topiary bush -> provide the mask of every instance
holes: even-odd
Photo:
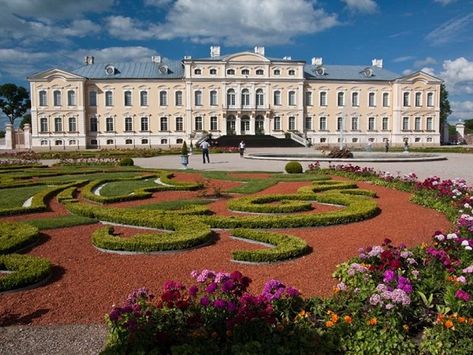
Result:
[[[8,255],[0,255],[0,270],[6,270],[12,272],[0,278],[0,292],[11,290],[28,286],[47,279],[51,275],[52,269],[51,263],[48,260],[34,256],[28,255],[10,254]]]
[[[39,237],[39,232],[37,228],[28,224],[22,223],[18,223],[0,222],[0,254],[7,254],[18,251],[18,250],[34,243]]]
[[[303,172],[303,170],[302,166],[299,162],[295,161],[291,161],[287,163],[285,167],[285,171],[289,174],[299,174]]]
[[[121,166],[134,166],[134,160],[128,157],[126,158],[124,158],[120,160],[118,165]]]

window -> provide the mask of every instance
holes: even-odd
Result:
[[[41,118],[40,121],[40,131],[41,133],[48,132],[48,119],[46,118]]]
[[[383,107],[389,107],[389,93],[383,93]]]
[[[168,140],[166,139],[161,139],[160,143],[163,145],[168,144]]]
[[[167,91],[160,91],[159,96],[159,102],[160,106],[166,106],[168,105],[167,100]],[[177,91],[176,94],[176,106],[181,106],[182,104],[182,93],[181,91]],[[179,94],[179,100],[180,100],[178,104],[178,92]]]
[[[409,92],[404,92],[403,95],[403,106],[407,107],[408,105],[409,107]]]
[[[434,106],[433,97],[433,93],[428,93],[427,96],[427,105],[428,107],[432,107]]]
[[[98,128],[98,122],[96,117],[92,117],[91,119],[90,117],[90,131],[93,132],[97,132]]]
[[[295,106],[296,104],[295,92],[293,91],[289,91],[288,94],[288,104],[291,106]]]
[[[107,145],[113,145],[114,144],[114,140],[112,139],[108,139],[106,142]]]
[[[319,122],[319,130],[323,131],[327,130],[327,121],[326,117],[320,117]]]
[[[433,141],[434,140],[430,137],[428,137],[427,140],[428,143],[432,143]]]
[[[194,92],[194,102],[195,106],[201,106],[202,104],[202,92],[199,90],[198,90]]]
[[[327,139],[325,138],[320,138],[320,143],[326,143],[327,141]]]
[[[178,106],[182,106],[182,100],[183,94],[182,96],[182,91],[176,91],[175,94],[175,105]],[[161,100],[160,101],[161,103]]]
[[[41,140],[41,145],[44,146],[48,145],[48,140]]]
[[[256,92],[256,106],[263,106],[264,104],[264,94],[262,89],[257,89]]]
[[[273,127],[275,131],[280,131],[281,129],[281,121],[279,116],[275,116],[277,117],[274,117]]]
[[[421,117],[415,117],[415,131],[420,131],[421,129]]]
[[[382,129],[383,131],[387,131],[389,128],[389,118],[387,117],[383,117],[382,120]]]
[[[375,93],[371,92],[370,91],[368,98],[368,103],[369,107],[374,107],[375,105]]]
[[[216,75],[217,74],[217,70],[215,69],[210,69],[210,75]]]
[[[351,124],[351,129],[352,131],[356,131],[359,130],[359,124],[358,117],[352,117]]]
[[[160,120],[160,131],[168,131],[168,118],[166,117],[161,117]]]
[[[358,142],[358,138],[352,138],[352,143],[357,143]]]
[[[305,120],[305,130],[307,131],[312,130],[312,118],[310,117],[306,117]]]
[[[140,106],[148,106],[148,92],[146,91],[141,91],[140,94]]]
[[[132,139],[126,139],[125,142],[126,145],[130,145],[134,143],[133,142]]]
[[[108,117],[107,119],[106,117],[106,131],[109,132],[113,132],[114,130],[114,122],[112,117]],[[113,145],[113,140],[112,143]]]
[[[111,91],[106,91],[105,94],[105,105],[108,106],[113,106],[113,92]]]
[[[212,90],[211,92],[210,90],[210,105],[212,106],[216,106],[217,104],[217,92],[216,90]]]
[[[403,122],[402,129],[405,130],[409,130],[409,117],[403,117]]]
[[[201,75],[202,74],[202,70],[200,69],[195,69],[194,72],[195,75]]]
[[[61,132],[63,131],[62,126],[62,118],[58,117],[57,118],[56,117],[54,121],[55,123],[55,132]]]
[[[195,130],[198,131],[202,131],[203,129],[203,121],[202,117],[198,116],[200,117],[195,117]]]
[[[182,138],[178,138],[177,140],[176,138],[176,144],[183,144],[183,139]]]
[[[339,131],[343,130],[344,126],[343,128],[343,117],[337,117],[337,131]]]
[[[176,120],[176,131],[183,131],[183,118],[181,117],[177,117]]]
[[[71,90],[70,89],[67,93],[68,101],[68,106],[76,106],[76,98],[75,91]]]
[[[70,117],[69,120],[69,132],[77,132],[77,121],[75,117]]]
[[[249,75],[250,71],[249,73],[249,69],[243,69],[241,72],[242,75]]]
[[[54,106],[61,106],[61,92],[59,90],[55,90],[53,93],[53,100]]]
[[[256,69],[256,75],[264,75],[264,71],[262,69],[258,69],[257,71]]]
[[[368,131],[374,131],[375,129],[375,118],[373,117],[369,117],[368,120]]]
[[[295,130],[296,128],[295,121],[295,117],[291,116],[292,117],[289,117],[288,125],[288,129],[291,130]]]
[[[352,106],[354,107],[358,107],[359,105],[359,93],[357,92],[353,92],[352,95]]]
[[[89,106],[97,106],[97,92],[95,91],[90,91],[89,94]]]
[[[426,128],[428,131],[432,131],[433,129],[433,118],[431,117],[427,117],[426,120]]]
[[[275,76],[279,76],[280,74],[280,70],[279,69],[275,69],[273,72],[273,73]]]
[[[337,105],[340,106],[344,106],[344,93],[342,92],[338,92],[337,97]]]
[[[423,100],[421,100],[422,96],[421,98],[421,94],[422,93],[418,92],[416,93],[415,94],[415,105],[416,107],[420,107],[422,103],[421,101]]]
[[[141,120],[141,126],[140,124],[141,131],[149,131],[149,122],[148,117],[142,117]]]
[[[130,117],[126,117],[125,120],[125,131],[129,132],[133,130],[133,125],[132,118]]]
[[[293,76],[295,75],[295,70],[289,70],[288,73],[288,75]]]
[[[131,91],[125,91],[124,94],[124,105],[127,106],[132,106],[132,95]]]
[[[241,95],[241,105],[244,106],[249,106],[250,104],[250,97],[249,90],[247,89],[243,89]]]
[[[141,139],[141,144],[146,145],[144,144],[149,144],[149,140],[147,139]]]
[[[320,106],[327,106],[327,93],[325,92],[320,92],[320,98],[319,96],[320,100],[319,100],[320,102]]]
[[[227,71],[227,75],[235,75],[235,70],[233,69],[228,69]]]
[[[274,98],[274,105],[278,106],[281,105],[281,92],[278,90],[273,92],[275,93],[273,94]]]
[[[47,106],[47,92],[45,90],[41,90],[39,93],[39,106]]]
[[[55,143],[56,146],[62,146],[63,145],[63,141],[61,140],[56,140]]]
[[[217,124],[217,118],[216,116],[212,116],[210,119],[210,130],[216,131],[218,129]]]
[[[306,91],[305,94],[305,105],[310,106],[312,106],[312,92],[310,91]]]

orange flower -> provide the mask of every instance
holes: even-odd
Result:
[[[352,323],[352,319],[349,315],[345,315],[343,319],[344,319],[345,323],[350,324]]]
[[[309,313],[304,310],[301,310],[298,314],[299,317],[303,318],[307,318],[309,315]]]
[[[459,323],[465,323],[466,320],[465,317],[458,317],[458,319],[457,319]]]
[[[377,324],[377,320],[376,317],[371,318],[368,322],[368,325],[374,326]]]
[[[469,318],[468,320],[468,324],[471,325],[473,325],[473,318]]]
[[[328,328],[330,328],[334,326],[334,323],[331,321],[327,321],[326,323],[325,321],[325,326]]]
[[[333,290],[334,293],[339,293],[341,291],[338,287],[334,287]]]
[[[338,315],[334,314],[331,316],[331,319],[333,323],[337,323],[339,319]]]
[[[447,320],[444,324],[445,328],[449,329],[453,327],[453,322],[451,320]]]

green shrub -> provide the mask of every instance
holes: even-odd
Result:
[[[285,167],[285,171],[289,174],[299,174],[303,172],[303,170],[302,166],[299,162],[295,161],[291,161],[287,163]]]
[[[45,259],[29,255],[11,254],[6,255],[0,255],[0,270],[6,270],[12,272],[0,278],[0,292],[24,287],[39,282],[48,278],[52,271],[52,267],[49,261]]]
[[[126,157],[127,158],[123,158],[119,161],[118,165],[121,166],[134,166],[134,162],[132,158]]]
[[[39,233],[38,228],[32,226],[28,224],[22,223],[18,223],[0,222],[0,254],[8,254],[19,250],[35,242],[39,237]]]
[[[64,216],[52,217],[35,219],[27,223],[36,227],[40,230],[52,229],[70,227],[80,225],[93,224],[99,222],[95,219],[76,215],[68,215]]]
[[[228,201],[228,208],[231,210],[248,212],[259,213],[288,213],[312,210],[312,201],[301,201],[305,198],[307,200],[307,197],[300,194],[286,195],[269,195],[245,197]],[[275,202],[279,202],[279,204],[271,204]]]

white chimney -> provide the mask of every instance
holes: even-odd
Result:
[[[220,55],[220,46],[211,46],[210,49],[210,57],[212,58],[219,57]]]
[[[162,60],[161,56],[157,55],[153,55],[152,57],[151,55],[151,61],[154,63],[158,63],[159,65],[162,61]]]
[[[311,61],[312,65],[315,66],[319,66],[323,65],[323,58],[321,57],[313,57]]]
[[[184,58],[184,60],[191,60],[192,58],[193,57],[189,55],[185,55]]]
[[[373,59],[372,62],[372,66],[380,68],[383,68],[383,59]]]
[[[85,55],[84,60],[85,65],[90,65],[94,64],[94,57],[92,56],[86,56]]]
[[[283,60],[292,60],[292,57],[290,56],[285,56],[284,55]]]
[[[257,54],[259,54],[263,56],[265,55],[265,49],[264,47],[256,46],[254,48],[254,52]]]

